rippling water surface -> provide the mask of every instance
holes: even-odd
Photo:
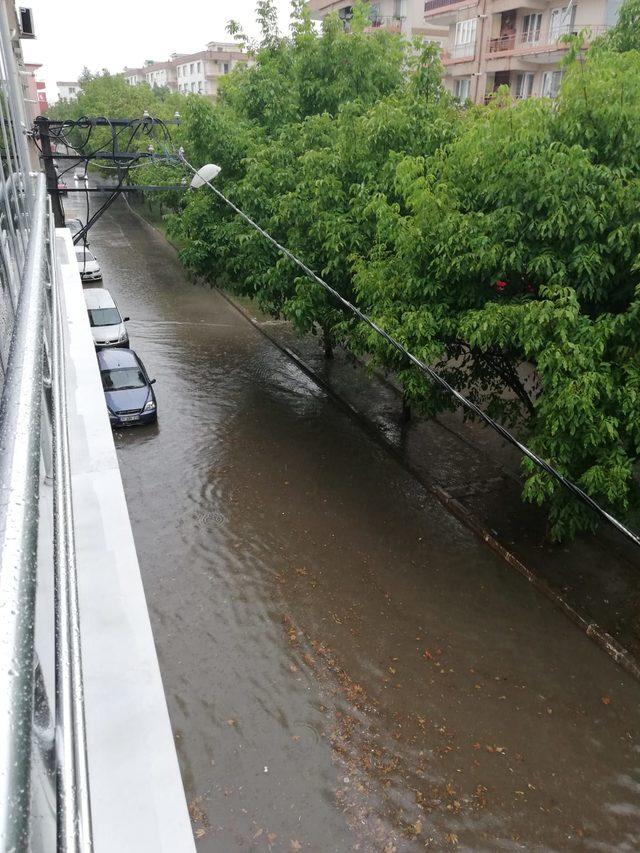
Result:
[[[640,847],[640,756],[637,738],[639,687],[559,613],[450,516],[217,293],[188,283],[171,249],[120,204],[103,217],[90,241],[123,314],[131,315],[130,340],[157,381],[158,427],[118,432],[115,436],[182,772],[200,851],[303,850],[307,851],[456,849],[634,850]]]

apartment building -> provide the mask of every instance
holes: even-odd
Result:
[[[56,85],[58,93],[58,99],[63,100],[75,100],[80,92],[82,87],[78,81],[57,81]]]
[[[173,91],[177,91],[177,80],[175,62],[177,57],[173,55],[168,62],[161,63],[151,62],[146,63],[143,69],[144,73],[144,78],[150,87],[167,88]]]
[[[145,69],[143,68],[130,68],[126,67],[122,73],[122,74],[127,84],[133,86],[146,82]]]
[[[533,96],[554,98],[558,92],[562,75],[561,63],[569,48],[561,39],[568,34],[580,34],[583,49],[615,23],[621,0],[566,0],[563,5],[554,0],[515,0],[480,0],[426,0],[424,8],[425,21],[448,27],[448,37],[442,53],[445,86],[461,101],[485,102],[501,85],[508,85],[513,97],[519,99]]]
[[[425,21],[423,0],[377,0],[368,4],[371,24],[368,29],[372,32],[381,29],[399,33],[408,38],[421,37],[426,41],[432,41],[443,46],[448,37],[448,28]],[[336,12],[348,30],[353,13],[353,0],[308,0],[307,4],[312,19],[321,21],[330,13]]]
[[[152,87],[166,87],[173,91],[184,93],[197,93],[215,99],[220,78],[231,71],[237,64],[249,62],[250,58],[236,43],[208,42],[204,51],[188,54],[172,54],[169,61],[163,63],[147,62],[142,68],[125,68],[123,75],[126,82],[130,85],[138,85],[145,82]]]
[[[177,91],[184,93],[199,93],[215,100],[220,79],[227,74],[239,63],[246,63],[250,60],[248,55],[242,52],[236,43],[208,42],[205,50],[194,54],[182,56],[176,65],[177,81]]]

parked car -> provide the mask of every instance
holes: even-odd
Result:
[[[97,349],[105,347],[129,347],[129,339],[125,324],[129,319],[129,317],[122,318],[118,309],[108,289],[98,288],[85,288],[84,295],[94,344]]]
[[[76,257],[81,278],[83,282],[101,280],[102,274],[100,267],[95,257],[88,247],[76,246],[75,251]]]
[[[84,226],[81,220],[77,218],[73,218],[65,221],[65,225],[70,231],[74,237]]]
[[[57,185],[57,189],[60,195],[66,195],[68,194],[68,190],[66,182],[63,180],[58,180]]]
[[[157,420],[157,407],[155,395],[152,386],[156,380],[150,380],[143,364],[135,352],[130,349],[109,348],[98,350],[97,356],[111,427],[153,423]]]

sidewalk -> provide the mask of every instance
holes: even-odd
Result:
[[[312,335],[299,337],[287,321],[276,321],[263,314],[250,300],[224,294],[272,341],[289,352],[326,390],[346,405],[424,484],[431,488],[448,508],[547,595],[630,672],[640,678],[640,554],[614,531],[602,528],[596,536],[586,535],[562,546],[545,543],[545,514],[540,508],[522,502],[518,452],[483,425],[464,422],[459,413],[446,413],[431,421],[416,417],[408,424],[401,424],[401,397],[394,384],[378,374],[371,375],[364,366],[337,347],[333,360],[325,360],[320,340]]]

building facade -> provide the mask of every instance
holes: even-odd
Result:
[[[209,42],[203,51],[190,54],[173,54],[168,62],[162,63],[149,62],[139,68],[125,68],[123,75],[128,85],[138,85],[145,82],[152,87],[166,87],[175,92],[200,94],[214,100],[217,95],[219,80],[240,63],[249,63],[249,56],[235,43]]]
[[[43,114],[48,108],[45,83],[36,79],[37,74],[42,65],[35,63],[26,63],[25,61],[23,75],[23,87],[25,103],[26,104],[31,122],[39,115]]]
[[[448,27],[448,37],[443,48],[444,84],[459,101],[486,102],[500,86],[507,85],[513,98],[552,97],[557,95],[562,77],[561,63],[570,47],[562,38],[571,34],[579,35],[583,49],[615,23],[620,4],[619,0],[582,0],[560,4],[555,0],[521,0],[514,6],[513,0],[425,0],[425,20]]]
[[[368,3],[370,23],[369,31],[375,31],[380,29],[400,33],[408,39],[418,36],[442,45],[448,37],[448,29],[425,21],[423,0],[377,0]],[[308,0],[307,4],[312,19],[320,21],[330,14],[335,12],[348,29],[353,13],[353,0]]]
[[[61,100],[75,100],[80,92],[81,90],[81,86],[79,82],[75,81],[57,81],[56,83],[58,94],[58,98]]]
[[[142,80],[139,82],[145,82],[152,88],[167,88],[173,91],[177,91],[176,70],[175,62],[177,58],[176,53],[166,62],[146,62],[142,70]]]
[[[244,63],[248,62],[249,57],[239,49],[238,44],[232,43],[209,42],[206,46],[206,50],[192,55],[182,57],[177,66],[178,91],[184,93],[195,92],[213,99],[217,96],[219,80],[228,73],[239,63]]]

